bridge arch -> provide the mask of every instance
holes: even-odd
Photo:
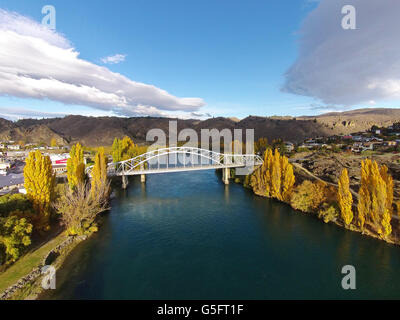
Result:
[[[123,176],[123,181],[127,181],[125,178],[130,175],[142,175],[142,181],[144,181],[144,175],[149,174],[184,171],[188,171],[212,169],[225,169],[224,174],[224,182],[228,181],[227,170],[231,168],[252,167],[262,164],[263,160],[260,156],[252,154],[226,154],[204,149],[193,147],[184,147],[176,147],[162,148],[150,151],[136,157],[116,163],[109,163],[107,168],[109,176]],[[206,159],[210,162],[205,164],[203,160],[195,164],[188,165],[184,162],[182,166],[170,166],[169,162],[170,156],[188,155],[192,156],[192,161],[196,157],[199,159]],[[166,167],[160,167],[160,162],[157,160],[157,167],[152,167],[151,162],[162,157],[167,158]],[[87,172],[90,177],[92,166],[87,168]]]

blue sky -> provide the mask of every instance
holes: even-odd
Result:
[[[293,115],[312,114],[361,106],[363,97],[350,103],[330,100],[323,95],[326,90],[308,90],[306,96],[297,94],[296,89],[281,91],[285,84],[284,74],[291,68],[299,57],[299,38],[304,30],[303,23],[318,6],[319,2],[310,0],[212,1],[171,0],[167,1],[106,1],[96,0],[72,1],[0,0],[0,7],[8,12],[15,12],[40,23],[43,16],[41,10],[44,5],[51,4],[56,8],[57,33],[62,35],[79,54],[79,58],[93,64],[103,66],[134,81],[159,88],[178,98],[199,98],[195,102],[179,101],[179,107],[175,107],[174,102],[156,105],[149,114],[156,114],[160,110],[169,114],[181,114],[185,117],[204,115],[245,117],[249,115]],[[42,100],[25,93],[14,94],[6,91],[0,99],[0,111],[13,108],[17,110],[34,110],[44,113],[69,113],[89,115],[135,115],[136,109],[130,113],[123,111],[116,112],[107,105],[100,108],[74,102],[82,100],[68,100],[42,95]],[[115,64],[104,64],[102,58],[116,54],[125,55],[125,60]],[[144,101],[139,115],[146,115],[146,107],[151,107],[151,98]],[[384,106],[397,106],[397,97],[385,100]],[[300,78],[295,73],[290,80],[297,85]],[[299,69],[309,67],[305,62],[300,61]],[[370,106],[377,106],[375,99],[370,98]],[[335,17],[340,19],[339,12],[334,12]]]

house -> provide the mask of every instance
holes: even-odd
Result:
[[[53,154],[49,155],[50,159],[52,163],[53,171],[56,173],[61,172],[65,172],[67,169],[67,161],[70,156],[68,153],[63,153],[65,154]]]
[[[0,162],[0,175],[4,175],[3,176],[7,175],[8,171],[9,170],[11,166],[9,162]]]
[[[6,145],[1,143],[0,145],[0,149],[5,149],[6,147]]]
[[[8,148],[10,150],[20,150],[21,149],[20,145],[16,144],[18,145],[8,145],[7,149]]]
[[[363,141],[364,138],[362,136],[356,135],[358,136],[352,136],[352,140],[355,141]]]
[[[294,144],[290,142],[285,142],[285,148],[287,152],[292,152],[294,149]]]
[[[385,146],[392,147],[392,146],[396,146],[397,144],[397,142],[395,141],[386,141],[382,144]]]

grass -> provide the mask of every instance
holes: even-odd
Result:
[[[9,287],[14,284],[20,279],[25,276],[41,263],[46,256],[51,250],[64,241],[67,238],[64,233],[62,233],[36,250],[28,253],[25,255],[14,264],[2,273],[0,275],[0,292],[2,292]]]

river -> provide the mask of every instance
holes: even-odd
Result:
[[[331,224],[326,224],[314,217],[294,211],[287,205],[271,200],[258,197],[238,184],[223,185],[220,176],[212,171],[161,174],[148,176],[146,184],[142,185],[137,177],[131,179],[128,190],[117,190],[111,211],[104,216],[99,232],[76,247],[57,274],[57,289],[45,293],[42,298],[49,299],[317,299],[400,298],[400,248],[343,229]],[[341,270],[344,265],[353,265],[356,269],[357,290],[343,290],[341,286],[342,275]]]

